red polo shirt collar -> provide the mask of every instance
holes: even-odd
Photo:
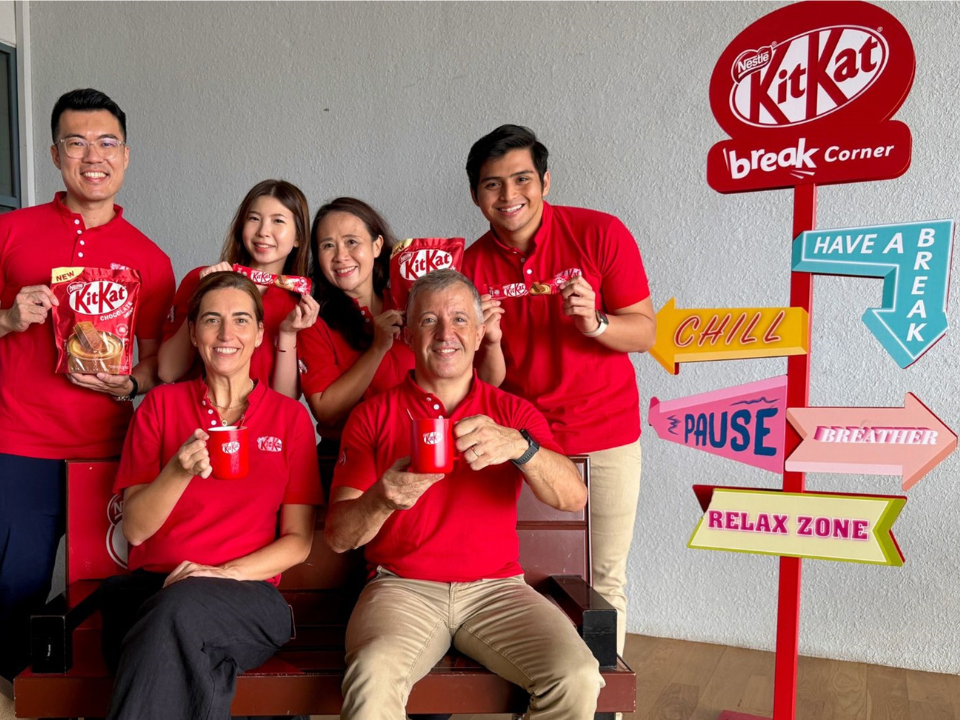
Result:
[[[213,406],[209,393],[209,389],[203,377],[198,377],[193,381],[193,393],[197,414],[200,419],[200,427],[206,431],[211,427],[217,427],[223,424],[222,417],[219,410]],[[253,390],[247,398],[248,404],[247,408],[243,415],[244,423],[248,422],[255,414],[266,392],[265,383],[257,381]]]
[[[53,205],[56,210],[64,219],[73,221],[79,219],[85,230],[85,224],[82,215],[74,212],[64,203],[67,196],[66,191],[58,191],[55,195]],[[106,225],[109,225],[122,217],[123,209],[120,205],[114,204],[113,208],[115,215]]]
[[[549,242],[551,235],[550,228],[552,227],[553,209],[548,203],[544,201],[540,226],[532,239],[530,250],[526,254],[518,249],[502,242],[497,235],[495,230],[491,224],[491,234],[494,241],[494,245],[498,250],[507,255],[526,257],[530,257],[534,255],[538,249],[546,247]]]

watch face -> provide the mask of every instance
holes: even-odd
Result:
[[[608,316],[603,312],[598,310],[596,313],[598,322],[605,325],[609,323]]]

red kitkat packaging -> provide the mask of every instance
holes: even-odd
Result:
[[[410,287],[420,277],[435,270],[450,268],[459,271],[461,267],[465,245],[465,238],[413,238],[400,241],[393,248],[390,261],[390,290],[396,309],[405,309]]]
[[[51,287],[60,304],[53,307],[54,332],[58,350],[57,372],[96,373],[101,372],[116,375],[129,375],[132,369],[133,342],[141,281],[136,270],[75,267],[61,267],[52,270]]]
[[[296,276],[276,275],[235,264],[232,267],[233,271],[248,277],[257,285],[264,286],[276,286],[286,290],[304,295],[310,294],[313,282],[308,278]]]
[[[582,275],[582,271],[578,267],[557,272],[553,277],[540,281],[522,282],[503,285],[487,285],[477,289],[483,294],[489,294],[495,299],[522,297],[533,295],[546,295],[559,294],[563,286],[570,280]]]

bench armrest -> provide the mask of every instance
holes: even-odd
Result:
[[[30,656],[32,671],[36,673],[66,673],[73,665],[73,652],[72,643],[73,631],[99,608],[101,580],[88,580],[73,583],[60,595],[48,602],[41,611],[30,615]]]
[[[617,666],[617,616],[615,608],[579,576],[567,575],[556,575],[548,578],[546,591],[574,623],[586,644],[598,661],[601,668],[612,668]]]

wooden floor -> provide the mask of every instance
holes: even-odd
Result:
[[[721,711],[727,710],[772,717],[774,653],[629,634],[624,659],[638,674],[637,712],[623,717],[639,720],[716,720]],[[798,698],[796,720],[960,720],[960,676],[918,672],[864,664],[802,657],[799,664]],[[455,720],[510,720],[508,715],[455,716]]]
[[[716,720],[721,711],[728,710],[770,717],[772,712],[774,653],[698,643],[629,635],[624,659],[638,674],[638,712],[623,717],[639,720]],[[919,672],[863,664],[811,658],[800,658],[796,720],[960,720],[960,676]],[[9,701],[2,694],[6,688],[0,687],[0,720],[13,717]],[[455,716],[456,720],[510,720],[507,715]],[[314,720],[334,720],[329,716],[314,716]]]

